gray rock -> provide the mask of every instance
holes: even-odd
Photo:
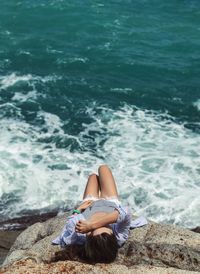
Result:
[[[196,226],[198,227],[191,229],[191,231],[193,231],[197,233],[200,233],[200,226]]]
[[[9,251],[9,250],[13,244],[17,237],[20,233],[20,231],[0,231],[0,265],[2,264],[6,257]]]
[[[129,239],[122,248],[119,249],[118,257],[114,264],[123,265],[129,268],[136,265],[145,266],[150,266],[166,268],[169,267],[191,271],[200,271],[200,234],[191,231],[186,229],[180,228],[170,225],[159,224],[150,222],[149,224],[143,227],[131,230]],[[37,263],[49,263],[67,259],[80,261],[77,254],[80,248],[71,246],[64,249],[57,246],[51,245],[52,239],[59,235],[62,228],[66,220],[66,215],[64,216],[55,217],[43,223],[36,223],[27,229],[19,235],[11,249],[4,263],[5,266],[11,264],[15,261],[22,259],[30,259]]]

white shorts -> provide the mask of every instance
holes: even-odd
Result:
[[[113,196],[101,198],[97,198],[97,197],[91,195],[87,195],[83,200],[83,202],[90,200],[94,201],[101,200],[107,200],[115,203],[117,203],[115,204],[119,206],[121,203],[118,198],[117,196]]]

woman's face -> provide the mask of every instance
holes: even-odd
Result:
[[[95,236],[103,233],[107,233],[111,235],[113,233],[111,228],[107,227],[100,227],[102,228],[98,228],[92,231],[93,232],[88,232],[87,235],[93,234],[91,235]]]

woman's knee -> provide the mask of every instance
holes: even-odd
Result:
[[[88,179],[91,180],[97,180],[97,175],[94,173],[93,173],[89,175]]]
[[[101,165],[100,165],[98,169],[98,172],[99,174],[107,171],[110,171],[110,168],[105,164]]]

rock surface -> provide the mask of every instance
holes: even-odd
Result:
[[[18,217],[15,218],[2,221],[0,221],[0,231],[21,231],[25,229],[31,225],[37,222],[43,222],[53,217],[57,216],[58,212],[59,211],[52,211],[52,212],[36,214],[34,214]]]
[[[0,265],[2,264],[6,257],[10,249],[18,235],[22,232],[20,231],[0,231]]]
[[[197,233],[200,233],[200,226],[196,226],[198,227],[191,229],[191,231],[193,231]]]
[[[60,267],[67,270],[62,273],[69,273],[69,269],[73,269],[72,273],[80,273],[80,268],[84,270],[88,273],[130,273],[152,273],[184,273],[200,272],[200,234],[191,231],[186,229],[180,228],[170,225],[151,223],[141,228],[131,230],[129,239],[119,251],[118,257],[114,263],[109,265],[100,264],[94,266],[77,262],[79,260],[77,255],[79,248],[73,246],[63,249],[58,246],[51,245],[51,240],[55,238],[60,232],[66,220],[66,216],[57,216],[43,223],[37,223],[29,227],[19,235],[11,249],[4,263],[4,267],[0,273],[24,273],[30,267],[29,273],[60,273],[63,271],[57,272]],[[19,272],[13,272],[14,268],[19,269]],[[60,262],[62,260],[70,260],[70,261]],[[36,268],[38,268],[38,272],[34,272]],[[52,268],[51,272],[46,270]],[[76,262],[71,261],[75,259]]]
[[[68,261],[52,263],[48,264],[40,263],[36,263],[31,260],[23,260],[16,262],[10,267],[6,267],[2,269],[1,274],[52,274],[50,273],[57,274],[65,273],[70,274],[76,274],[74,273],[81,274],[105,274],[109,273],[109,274],[113,273],[118,274],[198,274],[199,272],[178,269],[170,267],[168,268],[158,267],[147,265],[146,266],[138,265],[133,266],[129,267],[119,264],[114,264],[116,263],[105,265],[107,264],[101,264],[91,265],[78,262]]]

